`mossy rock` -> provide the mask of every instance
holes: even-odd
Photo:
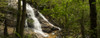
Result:
[[[27,19],[28,27],[33,28],[34,27],[33,24],[34,20],[32,19]]]

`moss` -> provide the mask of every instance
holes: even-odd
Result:
[[[32,23],[35,22],[31,19],[27,19],[28,22]]]
[[[33,28],[34,27],[33,24],[34,21],[31,19],[27,19],[28,27]]]

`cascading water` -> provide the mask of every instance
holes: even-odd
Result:
[[[29,19],[30,19],[34,22],[32,22],[32,26],[31,26],[33,31],[36,33],[40,34],[45,37],[48,37],[49,35],[43,32],[42,29],[41,24],[39,18],[37,18],[35,14],[36,14],[34,9],[36,8],[32,8],[27,2],[26,7],[27,17],[25,23],[25,25],[27,28],[28,31],[28,25],[29,27],[28,20]],[[56,28],[60,30],[62,30],[60,28],[55,26],[48,21],[38,10],[37,12],[42,19],[42,20],[47,21],[45,22],[51,25],[51,26]],[[10,2],[9,1],[8,6],[15,8],[13,9],[17,9],[17,4],[18,0],[15,2]],[[21,2],[21,7],[22,5],[22,0]]]
[[[36,17],[35,18],[34,9],[33,11],[34,7],[33,9],[29,4],[26,4],[26,7],[28,18],[34,20],[33,24],[34,26],[33,30],[34,32],[42,34],[45,38],[46,37],[49,36],[43,32],[41,28],[41,25]],[[28,25],[27,24],[27,26],[28,26]]]
[[[46,21],[52,26],[60,30],[62,30],[60,28],[55,26],[48,21],[38,10],[39,15]]]

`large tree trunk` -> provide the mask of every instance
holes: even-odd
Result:
[[[90,33],[91,31],[90,35],[91,33],[90,38],[97,38],[97,28],[96,30],[97,24],[97,18],[96,5],[96,0],[89,0],[90,8]]]
[[[18,33],[19,35],[20,31],[20,23],[21,19],[20,21],[21,15],[21,11],[22,13],[21,8],[21,0],[18,0],[18,8],[17,19],[16,31],[17,34]],[[16,33],[17,38],[18,36]]]
[[[21,38],[24,38],[24,28],[26,16],[26,0],[23,0],[23,5],[22,16],[20,26],[20,32]]]

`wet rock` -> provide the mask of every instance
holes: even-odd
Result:
[[[28,27],[33,28],[34,28],[33,22],[35,22],[31,19],[27,19]]]

